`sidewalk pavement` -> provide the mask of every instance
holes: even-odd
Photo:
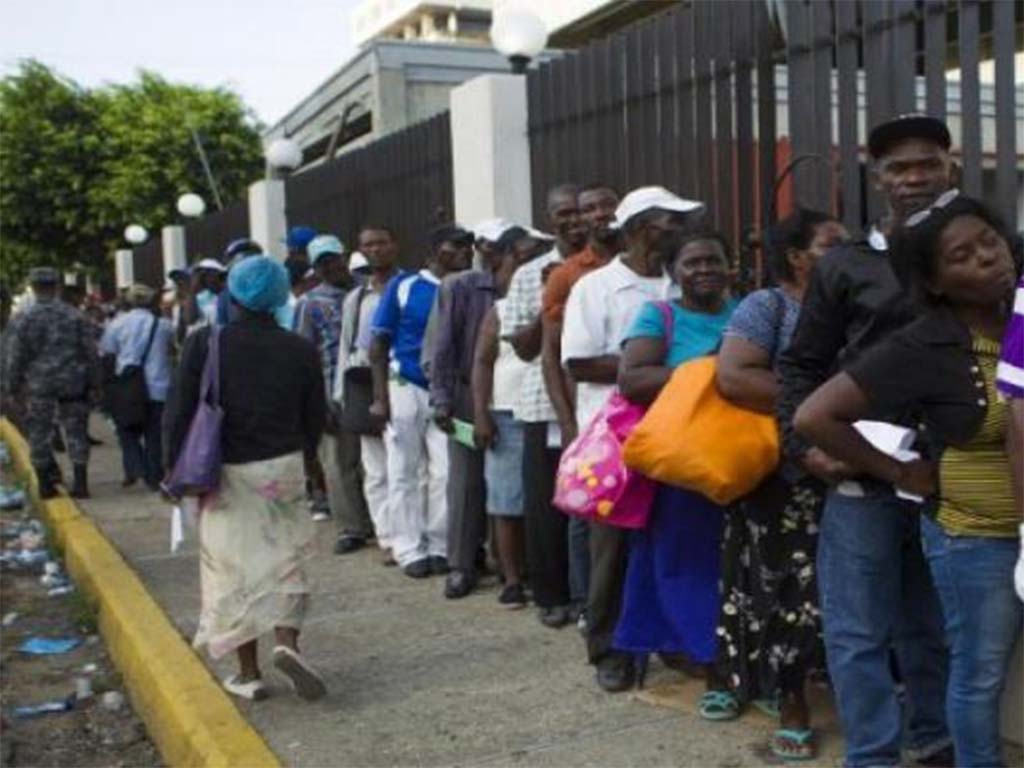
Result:
[[[239,709],[287,766],[517,765],[712,766],[723,768],[781,763],[765,747],[773,723],[758,713],[731,723],[711,724],[699,719],[694,705],[703,685],[653,663],[644,692],[609,695],[598,690],[579,635],[571,626],[555,632],[540,625],[534,610],[510,611],[498,607],[493,583],[463,600],[449,601],[442,597],[443,579],[411,580],[395,568],[384,567],[375,548],[340,557],[333,554],[334,523],[321,523],[320,552],[312,567],[316,585],[308,621],[300,641],[305,654],[325,675],[330,695],[312,705],[295,698],[275,675],[269,660],[269,643],[261,643],[261,663],[273,691],[269,701],[239,704]],[[127,560],[188,642],[196,629],[200,601],[196,544],[193,533],[177,555],[169,555],[170,507],[144,487],[122,490],[119,452],[110,429],[95,417],[92,431],[106,442],[94,450],[91,465],[92,500],[80,503]],[[820,710],[821,757],[811,765],[840,765],[842,743],[828,702]],[[233,657],[214,663],[202,657],[220,679],[235,669]]]

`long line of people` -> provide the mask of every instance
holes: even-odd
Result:
[[[256,638],[275,631],[274,662],[308,699],[324,693],[322,677],[298,650],[298,634],[310,599],[303,564],[314,550],[315,519],[338,518],[337,555],[349,555],[375,540],[383,562],[416,579],[444,575],[444,597],[462,599],[493,569],[503,583],[497,601],[508,609],[534,604],[544,627],[578,626],[599,686],[610,693],[633,688],[655,653],[665,665],[706,679],[699,714],[709,721],[728,721],[755,703],[779,718],[768,747],[782,760],[811,759],[817,750],[806,686],[818,675],[832,683],[850,767],[900,764],[905,755],[923,765],[1000,765],[999,702],[1015,641],[1021,637],[1024,565],[1020,565],[1024,423],[1024,308],[1019,243],[985,204],[957,192],[948,129],[936,118],[911,114],[882,123],[870,132],[871,174],[887,214],[860,240],[829,214],[799,208],[763,234],[775,285],[740,296],[732,282],[729,240],[708,226],[704,203],[646,186],[622,195],[608,184],[558,185],[546,197],[550,235],[503,219],[437,228],[422,270],[399,270],[399,243],[389,226],[366,223],[351,254],[335,235],[295,227],[284,267],[246,240],[231,244],[224,261],[201,260],[188,275],[170,275],[179,293],[171,323],[157,325],[135,309],[110,325],[99,349],[117,357],[117,368],[142,365],[153,403],[140,431],[122,434],[126,480],[154,483],[157,469],[178,462],[198,404],[212,390],[223,413],[221,489],[201,500],[203,609],[196,640],[216,656],[237,651],[241,669],[224,684],[239,697],[264,698]],[[671,407],[682,392],[708,414],[712,405],[696,395],[701,369],[722,406],[779,424],[770,430],[771,456],[753,477],[728,477],[724,460],[737,436],[712,428],[693,446],[672,442],[685,425]],[[668,451],[696,453],[717,472],[682,482],[655,471],[631,429]],[[154,335],[183,344],[173,386],[166,386],[148,347]],[[165,401],[166,451],[161,461],[152,425]],[[154,297],[140,288],[129,293],[135,307],[151,306]],[[899,447],[888,446],[881,433],[900,435]]]

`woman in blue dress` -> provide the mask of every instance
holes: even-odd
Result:
[[[646,530],[636,532],[631,542],[620,618],[615,632],[614,647],[622,652],[644,654],[655,652],[667,658],[683,655],[696,664],[708,665],[715,661],[717,646],[715,630],[719,614],[719,565],[723,518],[721,509],[699,494],[661,484],[658,489]],[[680,288],[681,298],[672,303],[673,331],[669,346],[662,311],[655,303],[643,304],[624,340],[618,380],[619,389],[626,398],[643,405],[653,402],[678,365],[716,351],[736,303],[728,294],[728,245],[719,233],[698,233],[684,238],[669,268],[673,280]]]

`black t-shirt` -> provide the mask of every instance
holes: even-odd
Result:
[[[225,413],[222,435],[224,463],[245,463],[273,458],[298,451],[315,452],[325,423],[326,406],[321,366],[314,346],[304,338],[280,328],[270,315],[247,315],[233,321],[220,330],[220,401]],[[165,423],[168,433],[168,465],[173,463],[183,442],[198,401],[201,376],[206,359],[210,329],[204,328],[192,334],[186,341],[168,405]]]

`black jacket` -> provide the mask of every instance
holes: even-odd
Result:
[[[793,429],[793,418],[798,407],[810,394],[840,369],[849,366],[869,347],[909,322],[913,315],[910,299],[893,270],[888,252],[874,249],[865,241],[837,246],[825,254],[816,265],[801,306],[800,316],[789,347],[780,356],[778,365],[781,385],[777,414],[782,434],[784,455],[793,461],[803,456],[811,445]],[[906,414],[886,413],[877,418],[909,425]]]
[[[302,450],[308,454],[316,450],[325,420],[326,403],[321,367],[314,345],[298,335],[281,329],[270,315],[247,315],[234,320],[220,330],[220,400],[225,412],[222,435],[224,463],[235,464],[274,458]],[[201,377],[207,354],[210,328],[202,328],[187,338],[165,413],[169,466],[175,461],[183,443],[197,404]]]
[[[873,410],[881,412],[908,411],[925,426],[924,436],[931,455],[937,458],[946,446],[962,446],[977,434],[984,421],[988,406],[985,381],[972,347],[970,330],[945,306],[929,307],[919,318],[870,349],[846,370],[868,397]]]

